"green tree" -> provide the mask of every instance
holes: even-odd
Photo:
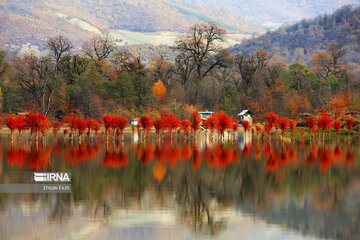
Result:
[[[23,95],[22,91],[18,88],[11,86],[7,87],[3,86],[1,87],[3,90],[3,112],[6,113],[10,113],[10,114],[19,112],[23,111],[24,102]]]
[[[116,103],[129,110],[133,109],[137,100],[137,96],[135,91],[134,84],[131,79],[131,78],[128,73],[121,73],[115,81],[106,81],[104,82],[104,86],[106,93],[107,98],[113,99],[117,102]]]

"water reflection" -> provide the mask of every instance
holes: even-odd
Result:
[[[22,183],[24,179],[23,173],[35,171],[72,171],[72,194],[0,194],[0,234],[5,238],[42,238],[54,231],[57,238],[91,238],[100,239],[110,237],[129,239],[141,238],[167,239],[171,236],[178,238],[191,238],[197,235],[228,239],[232,238],[261,239],[270,232],[275,239],[288,239],[293,237],[298,239],[317,238],[353,239],[360,234],[358,229],[360,202],[356,194],[360,194],[358,152],[356,147],[341,142],[321,143],[266,141],[251,139],[245,143],[239,142],[214,143],[192,142],[165,138],[161,141],[147,141],[103,142],[99,140],[90,143],[84,142],[80,144],[60,140],[54,144],[41,144],[10,146],[3,139],[0,145],[4,157],[0,165],[1,183]],[[19,227],[30,232],[28,236],[14,229]],[[242,228],[237,225],[239,221],[247,227]]]

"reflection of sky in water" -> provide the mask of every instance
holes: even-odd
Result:
[[[72,171],[72,194],[0,194],[0,239],[202,239],[206,238],[225,239],[308,239],[333,238],[335,231],[338,239],[350,239],[358,233],[358,227],[360,185],[358,180],[360,176],[359,152],[355,144],[340,143],[312,144],[305,143],[259,142],[249,134],[244,144],[240,136],[238,142],[219,145],[201,140],[197,143],[171,142],[168,138],[157,144],[150,142],[143,144],[140,140],[134,143],[129,136],[124,144],[102,143],[73,145],[60,139],[57,145],[37,146],[26,145],[10,147],[6,141],[0,141],[3,158],[0,162],[0,183],[19,183],[25,181],[23,175],[35,171]]]
[[[23,209],[19,211],[14,208],[9,209],[1,215],[0,219],[2,236],[6,238],[11,237],[15,239],[50,239],[54,238],[77,239],[193,239],[194,235],[187,225],[177,223],[176,212],[168,210],[116,210],[109,219],[97,219],[81,217],[67,220],[61,224],[48,223],[46,219],[46,212],[39,209],[35,212],[30,213]],[[266,239],[270,240],[283,239],[319,239],[317,238],[304,236],[294,231],[289,231],[276,225],[269,225],[262,220],[250,215],[245,215],[238,211],[229,210],[223,213],[223,217],[226,217],[228,222],[225,230],[215,237],[196,235],[196,238],[237,239],[250,239],[259,240]],[[28,212],[24,215],[22,215],[21,211]]]

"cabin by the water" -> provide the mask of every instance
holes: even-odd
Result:
[[[253,120],[253,113],[249,110],[245,110],[241,111],[238,115],[239,123],[241,123],[243,121],[248,121],[252,126]]]

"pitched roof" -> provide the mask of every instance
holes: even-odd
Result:
[[[244,115],[248,113],[248,114],[252,114],[252,112],[248,110],[243,110],[237,115],[240,116]]]

